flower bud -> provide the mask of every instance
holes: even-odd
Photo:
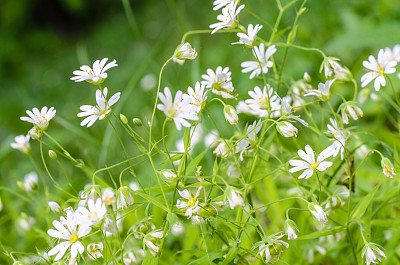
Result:
[[[394,171],[394,167],[390,160],[388,158],[384,157],[381,161],[382,171],[383,169],[383,174],[388,177],[391,178],[397,174]]]
[[[225,192],[226,199],[228,200],[231,210],[238,206],[244,207],[244,202],[241,193],[237,190],[231,187],[228,187]]]
[[[326,214],[323,210],[322,207],[317,204],[313,203],[309,203],[308,206],[308,207],[310,211],[316,219],[322,223],[326,223],[327,222],[327,218]]]
[[[381,250],[379,245],[375,244],[376,243],[368,242],[370,243],[366,243],[362,250],[362,256],[365,260],[366,264],[368,264],[372,263],[376,264],[379,262],[381,262],[382,258],[386,258],[386,257],[385,253]]]
[[[54,160],[57,160],[58,158],[58,157],[55,151],[51,150],[50,149],[48,153],[50,158]]]
[[[296,229],[298,232],[298,229],[296,225],[293,220],[289,219],[287,219],[284,224],[284,226],[288,239],[289,240],[293,240],[297,238]]]
[[[139,118],[135,118],[134,117],[133,122],[134,125],[139,127],[143,126],[142,122]]]
[[[304,74],[304,77],[303,77],[306,82],[310,83],[311,81],[311,77],[310,76],[306,71]]]
[[[17,186],[20,188],[24,191],[25,191],[25,188],[22,182],[21,181],[17,181]]]
[[[197,57],[197,53],[187,41],[186,43],[182,44],[179,45],[175,51],[174,56],[176,58],[180,60],[191,59],[193,60],[194,59]]]
[[[33,139],[37,140],[41,138],[43,133],[43,131],[38,129],[37,127],[33,127],[33,128],[29,130],[28,134],[30,135],[31,139]]]
[[[128,124],[128,120],[125,115],[124,116],[121,112],[120,114],[120,119],[126,126]]]
[[[161,174],[166,180],[170,181],[174,181],[178,179],[177,175],[171,170],[163,170],[162,172],[161,170]]]
[[[348,124],[349,123],[348,118],[348,114],[353,120],[357,120],[359,116],[360,117],[363,117],[363,111],[353,103],[351,102],[347,102],[342,109],[342,120],[344,124]]]
[[[284,121],[277,123],[276,127],[278,131],[282,136],[286,137],[290,137],[294,136],[297,137],[298,129],[289,122],[285,121]]]
[[[57,202],[51,201],[49,201],[48,204],[50,208],[53,212],[57,214],[62,215],[62,210],[60,206]]]
[[[134,200],[132,196],[131,191],[129,187],[124,186],[120,188],[119,188],[118,192],[117,205],[117,209],[122,209],[126,208],[134,203]]]
[[[231,125],[235,125],[237,124],[239,119],[236,111],[232,106],[228,105],[227,104],[224,108],[224,114],[226,119]]]

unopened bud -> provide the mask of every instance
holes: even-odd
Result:
[[[306,82],[310,83],[311,81],[311,77],[310,76],[306,71],[304,74],[304,77],[303,77]]]
[[[55,151],[51,150],[49,150],[48,153],[50,158],[54,160],[57,160],[58,158],[58,157]]]
[[[231,125],[235,125],[237,124],[239,119],[236,111],[232,106],[228,105],[227,104],[224,108],[224,114],[226,119]]]
[[[48,204],[50,208],[54,213],[58,214],[62,214],[62,210],[59,204],[53,201],[49,201]]]
[[[298,129],[289,122],[285,121],[281,121],[283,122],[278,122],[276,126],[277,129],[280,134],[285,137],[291,137],[293,136],[297,137]]]
[[[28,134],[30,135],[31,139],[33,139],[37,140],[41,138],[42,137],[43,131],[39,130],[37,127],[33,127],[33,128],[29,130]]]
[[[139,127],[143,126],[142,121],[138,118],[134,118],[133,121],[134,125],[138,126]]]
[[[23,183],[21,181],[17,181],[17,183],[18,187],[22,189],[24,191],[25,191],[25,187]]]
[[[126,125],[128,124],[128,120],[125,115],[124,116],[121,112],[120,117],[121,121]]]

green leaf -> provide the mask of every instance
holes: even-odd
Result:
[[[374,189],[359,202],[355,208],[352,213],[352,219],[358,219],[363,216],[369,205],[374,197],[375,194],[380,185],[377,185]]]
[[[397,219],[376,219],[371,221],[371,226],[388,227],[396,227],[400,226],[400,218],[395,218]]]
[[[140,191],[135,191],[135,195],[136,194],[152,203],[165,211],[168,212],[167,208],[164,205],[164,204],[158,201],[153,197]]]
[[[216,157],[214,164],[213,169],[213,173],[214,177],[216,175],[218,175],[219,167],[217,158]]]
[[[155,265],[156,263],[156,258],[152,255],[150,251],[147,251],[146,255],[142,263],[142,265]]]
[[[170,211],[167,215],[167,219],[169,224],[172,225],[176,223],[178,219],[177,215],[171,212]]]
[[[208,149],[208,148],[206,149],[196,157],[192,160],[191,161],[187,167],[187,171],[186,169],[187,174],[191,174],[196,168],[203,158],[206,153],[207,153]]]
[[[184,176],[183,175],[185,170],[186,162],[186,156],[182,158],[179,164],[178,169],[178,177]]]
[[[225,260],[219,265],[228,265],[233,259],[237,257],[237,253],[238,251],[236,246],[235,246],[229,250],[225,258]]]
[[[338,233],[339,232],[345,230],[345,227],[342,226],[339,226],[326,230],[316,232],[301,236],[298,237],[297,240],[302,240],[318,238],[320,237],[329,235]]]
[[[209,262],[209,258],[212,262],[215,259],[220,258],[225,255],[227,251],[225,250],[220,250],[216,251],[212,251],[207,253],[208,252],[202,252],[204,253],[201,258],[198,259],[189,263],[188,265],[205,265],[210,264]]]

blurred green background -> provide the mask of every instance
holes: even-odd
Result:
[[[130,119],[140,117],[144,122],[149,118],[155,97],[154,81],[164,61],[172,55],[182,36],[188,30],[207,29],[210,24],[217,22],[216,17],[221,11],[212,11],[212,1],[200,0],[95,0],[0,0],[0,136],[2,140],[0,148],[0,185],[18,191],[17,181],[34,169],[27,158],[18,152],[11,149],[10,144],[16,135],[25,134],[32,127],[18,118],[25,115],[25,110],[45,106],[56,108],[57,114],[48,131],[76,157],[83,159],[95,168],[125,159],[116,139],[106,122],[96,122],[90,129],[78,126],[82,119],[76,117],[81,104],[95,104],[94,87],[86,82],[76,83],[69,79],[74,71],[84,64],[91,66],[94,60],[106,57],[117,60],[118,67],[108,70],[109,77],[103,85],[109,87],[109,95],[122,91],[121,101],[116,105],[117,111],[123,113]],[[390,47],[400,42],[400,2],[396,0],[310,0],[306,6],[308,10],[301,18],[295,44],[320,48],[328,55],[337,57],[354,72],[357,81],[363,73],[362,62],[370,54],[376,54],[379,48]],[[208,67],[215,69],[218,65],[230,67],[235,88],[239,94],[239,99],[244,99],[247,93],[257,82],[240,73],[240,63],[251,56],[250,50],[241,46],[230,46],[238,38],[233,34],[207,34],[192,36],[187,39],[198,50],[198,58],[183,65],[170,64],[164,73],[162,87],[169,86],[172,91],[183,90],[197,82]],[[0,236],[11,226],[12,231],[7,239],[0,237],[0,243],[20,250],[33,250],[32,245],[25,240],[25,235],[12,220],[17,219],[24,204],[8,193],[0,190],[0,195],[5,206],[0,213]],[[314,80],[324,79],[318,71],[322,58],[316,54],[289,49],[284,78],[289,81],[302,78],[304,71],[310,73]],[[274,0],[242,0],[244,5],[271,25],[275,22],[278,11]],[[283,17],[280,29],[292,25],[296,9],[291,8]],[[243,25],[261,23],[247,12],[242,10],[240,21]],[[374,127],[385,124],[385,116],[377,113],[374,122],[367,125]],[[73,180],[80,189],[86,183],[75,168]],[[259,35],[268,39],[272,30],[265,24]],[[33,155],[38,158],[38,142],[31,142]],[[39,217],[38,210],[23,208],[29,215]],[[222,120],[223,116],[221,112],[217,119]],[[156,132],[156,137],[160,138],[160,132]],[[136,152],[131,145],[132,155]],[[350,85],[348,93],[352,93]]]

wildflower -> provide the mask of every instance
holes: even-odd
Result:
[[[349,123],[348,119],[348,115],[355,120],[359,119],[357,118],[363,116],[363,111],[353,103],[351,102],[347,102],[342,109],[342,120],[344,124],[348,124]]]
[[[102,196],[102,200],[103,202],[106,206],[111,205],[115,202],[115,194],[112,188],[106,188],[103,192]]]
[[[389,55],[388,58],[389,59],[393,61],[400,62],[400,45],[398,44],[397,44],[391,49],[386,47],[384,51]]]
[[[234,1],[226,5],[222,10],[222,14],[218,15],[217,18],[220,22],[211,25],[208,27],[214,30],[210,33],[213,34],[217,31],[224,28],[231,29],[236,28],[238,24],[238,19],[237,17],[240,12],[245,6],[243,5],[237,7],[238,2]]]
[[[40,112],[37,108],[33,108],[32,113],[29,109],[25,112],[30,116],[28,117],[24,116],[20,118],[21,120],[29,122],[33,124],[39,130],[43,131],[47,129],[49,124],[49,121],[55,116],[56,112],[56,110],[52,106],[49,110],[45,105]]]
[[[333,83],[336,80],[334,79],[332,80],[327,80],[324,85],[324,83],[319,83],[318,88],[318,90],[308,90],[305,96],[308,96],[313,95],[319,97],[321,100],[326,101],[330,98],[330,88]]]
[[[281,246],[285,246],[287,249],[290,245],[286,242],[279,239],[284,236],[282,235],[284,234],[277,234],[272,236],[271,236],[266,239],[266,242],[259,242],[255,244],[256,248],[258,245],[258,251],[261,258],[265,259],[266,264],[267,263],[279,259],[281,252],[284,252],[281,250]]]
[[[341,198],[337,195],[334,195],[330,197],[327,204],[326,205],[325,209],[328,210],[333,209],[337,209],[341,207],[344,203]]]
[[[254,26],[251,24],[248,25],[247,35],[243,33],[237,33],[237,35],[240,39],[239,42],[231,43],[234,44],[242,44],[248,47],[252,48],[254,45],[256,38],[256,36],[258,32],[263,26],[258,24],[255,26]]]
[[[322,68],[324,68],[325,76],[326,78],[330,77],[334,72],[334,77],[339,80],[346,81],[351,80],[352,76],[351,72],[345,67],[343,66],[338,62],[339,60],[338,58],[330,57],[326,57],[322,63],[320,71],[322,71]]]
[[[361,82],[362,82],[361,86],[364,87],[370,83],[371,81],[375,79],[374,84],[375,91],[379,91],[381,86],[385,87],[386,83],[385,75],[391,74],[396,71],[395,67],[397,64],[397,62],[390,59],[391,54],[386,51],[386,53],[382,48],[378,54],[377,61],[373,55],[368,56],[368,61],[363,61],[363,66],[371,72],[364,74],[361,78]]]
[[[229,163],[229,165],[226,172],[227,172],[227,175],[231,178],[236,178],[240,177],[241,173],[240,170],[236,164],[237,163]]]
[[[204,140],[205,146],[209,146],[212,147],[218,144],[218,138],[219,134],[217,130],[213,129],[210,133],[205,136]]]
[[[68,212],[66,220],[66,227],[59,221],[53,221],[53,226],[58,230],[50,229],[47,232],[50,236],[55,238],[64,240],[49,251],[48,254],[50,256],[56,255],[55,261],[60,260],[71,245],[71,259],[75,259],[78,253],[82,254],[84,252],[84,248],[83,244],[79,240],[79,239],[89,234],[91,230],[90,226],[86,224],[79,224],[79,218],[76,213],[72,212]]]
[[[182,60],[190,59],[192,60],[196,58],[197,57],[197,53],[195,49],[187,42],[186,43],[179,45],[175,51],[174,56],[175,59]]]
[[[200,216],[192,216],[191,219],[191,223],[194,225],[198,225],[204,223],[204,219]]]
[[[185,214],[189,219],[198,209],[199,211],[198,203],[199,205],[198,197],[202,188],[202,186],[200,186],[197,190],[196,194],[193,196],[190,191],[186,189],[182,191],[178,190],[178,192],[182,198],[183,198],[187,201],[183,201],[178,199],[177,202],[176,207],[182,211],[184,210],[182,209],[186,209]]]
[[[262,43],[258,46],[260,47],[254,46],[254,48],[253,53],[257,60],[258,61],[248,61],[241,63],[242,71],[244,73],[252,72],[249,78],[251,79],[261,74],[261,70],[265,75],[268,71],[268,68],[270,68],[273,66],[273,62],[268,59],[275,53],[277,49],[276,49],[275,45],[273,45],[269,47],[265,50],[264,44]]]
[[[343,160],[344,153],[344,149],[346,142],[347,138],[344,133],[344,132],[339,129],[336,120],[330,118],[330,122],[332,123],[327,125],[328,131],[329,134],[332,135],[331,141],[333,142],[331,146],[332,150],[332,156],[335,157],[340,151],[341,155],[341,160]]]
[[[280,109],[280,100],[278,96],[273,94],[273,88],[267,84],[262,90],[257,86],[254,87],[254,91],[249,91],[248,93],[251,98],[244,101],[251,110],[251,113],[261,117],[275,116],[271,114]]]
[[[231,98],[235,97],[229,93],[232,93],[234,89],[232,82],[231,73],[229,70],[229,67],[222,68],[221,66],[217,66],[215,73],[212,69],[207,69],[207,74],[202,74],[202,79],[205,79],[204,80],[200,82],[206,86],[206,88],[212,88],[212,93],[217,94],[215,95],[220,95],[224,98]]]
[[[89,257],[92,259],[97,259],[102,257],[104,256],[100,253],[103,251],[103,243],[101,242],[97,244],[89,244],[87,247],[87,252],[89,253]]]
[[[204,84],[200,84],[200,82],[196,82],[194,91],[193,88],[189,86],[188,89],[188,94],[191,100],[191,104],[197,107],[196,112],[198,113],[201,109],[203,102],[205,102],[207,98],[208,97],[204,95],[204,90],[205,86]]]
[[[156,256],[159,250],[159,245],[152,242],[154,241],[158,238],[161,239],[164,235],[162,231],[160,230],[156,230],[148,234],[144,237],[144,242],[145,244],[148,248],[153,256]]]
[[[281,122],[278,122],[276,126],[278,131],[282,136],[287,137],[291,137],[293,136],[297,137],[298,129],[289,122],[285,121]]]
[[[34,126],[34,127],[30,129],[28,133],[32,139],[37,140],[41,138],[43,134],[43,131],[38,129],[38,128]]]
[[[100,61],[101,60],[96,60],[93,64],[93,69],[86,65],[81,66],[80,70],[72,71],[75,76],[70,78],[70,79],[76,81],[74,82],[79,82],[86,81],[95,85],[97,85],[103,82],[108,76],[109,75],[105,72],[110,68],[118,66],[116,63],[116,59],[106,65],[108,58],[104,58]]]
[[[292,114],[295,112],[295,111],[291,105],[290,104],[291,98],[288,96],[281,98],[280,100],[279,96],[280,102],[277,106],[281,107],[280,108],[279,115],[283,118],[287,119],[291,121],[293,120],[299,122],[303,125],[307,127],[308,127],[308,123],[304,121],[304,120],[300,118],[300,115],[296,116]],[[276,112],[273,116],[277,116]]]
[[[30,137],[29,133],[28,135],[20,135],[15,137],[15,142],[11,143],[11,147],[15,149],[19,150],[26,155],[29,155],[30,153],[31,148],[29,143]]]
[[[322,223],[326,223],[327,222],[327,218],[326,214],[322,208],[322,207],[317,204],[313,203],[309,203],[308,206],[308,208],[312,214],[316,219]]]
[[[33,172],[28,173],[30,174],[25,175],[23,182],[23,186],[26,191],[31,191],[35,189],[36,189],[38,181],[38,177],[37,173]]]
[[[161,170],[161,174],[166,180],[170,181],[174,181],[177,180],[178,177],[177,176],[172,170],[163,170],[162,172]]]
[[[81,126],[85,126],[89,127],[93,125],[95,121],[104,119],[111,111],[111,106],[115,104],[119,100],[121,92],[119,92],[113,95],[107,102],[107,98],[106,100],[108,90],[106,86],[103,91],[103,92],[99,89],[96,90],[96,98],[97,106],[86,105],[82,105],[79,109],[83,112],[77,114],[78,117],[86,117],[80,124]]]
[[[227,146],[226,145],[225,141],[221,140],[213,152],[216,156],[222,157],[226,157],[228,153],[229,150]]]
[[[289,240],[293,240],[297,238],[298,237],[296,233],[296,231],[299,231],[296,225],[293,220],[289,219],[287,219],[284,224],[285,229],[288,239]]]
[[[305,82],[310,83],[311,82],[311,78],[309,74],[306,72],[305,72],[303,76],[304,81],[307,81]]]
[[[366,259],[365,260],[366,265],[368,265],[371,263],[378,264],[376,263],[381,262],[382,258],[386,258],[386,256],[384,252],[379,248],[380,246],[374,243],[369,242],[363,247],[362,254],[362,258]]]
[[[90,225],[94,225],[96,227],[100,227],[102,221],[104,217],[107,212],[105,204],[102,203],[102,199],[98,198],[96,202],[92,199],[88,199],[88,208],[83,207],[79,207],[78,210],[79,213],[82,214],[83,218],[87,220],[88,221]]]
[[[52,201],[49,201],[48,204],[50,208],[53,212],[57,214],[61,214],[62,212],[60,205],[56,202]]]
[[[383,174],[387,177],[392,178],[392,177],[397,174],[394,171],[394,167],[393,165],[388,158],[384,157],[383,157],[381,161],[382,171],[383,169]]]
[[[226,105],[224,108],[224,114],[226,119],[231,125],[235,125],[237,124],[239,119],[235,109],[231,106],[230,105]]]
[[[140,187],[138,183],[134,182],[130,182],[129,185],[130,188],[134,191],[136,191],[140,189]]]
[[[190,127],[190,123],[186,120],[198,120],[198,116],[195,113],[197,106],[191,105],[191,101],[190,97],[184,97],[182,91],[177,92],[174,101],[172,95],[168,87],[164,87],[164,93],[159,93],[160,100],[164,104],[158,104],[157,107],[160,110],[164,112],[167,117],[173,119],[177,129],[180,130],[182,126],[186,127]]]
[[[253,152],[252,148],[255,146],[256,138],[257,133],[261,130],[261,121],[259,120],[258,122],[256,121],[252,124],[248,126],[246,133],[247,135],[247,140],[246,138],[241,140],[236,143],[237,148],[235,152],[237,153],[240,152],[240,160],[243,161],[243,153],[246,152]]]
[[[178,59],[175,57],[171,60],[174,62],[180,65],[183,65],[185,61],[185,60]]]
[[[241,193],[237,190],[231,187],[230,187],[226,189],[225,195],[227,200],[228,200],[230,208],[233,209],[238,206],[244,207],[244,202]]]
[[[301,179],[305,178],[306,179],[310,178],[313,174],[316,169],[321,172],[332,166],[332,162],[328,161],[323,161],[332,155],[332,149],[333,148],[329,147],[323,150],[317,157],[317,161],[315,161],[315,157],[313,149],[309,145],[305,145],[305,152],[302,150],[298,150],[298,155],[305,161],[299,160],[289,160],[289,164],[294,167],[290,169],[289,172],[293,173],[301,170],[305,171],[297,178]]]
[[[185,231],[184,226],[183,227],[182,223],[178,222],[176,223],[171,227],[171,231],[174,236],[178,237],[183,235]]]
[[[217,10],[228,5],[229,4],[237,1],[239,0],[216,0],[213,2],[214,8],[213,6],[213,10]]]
[[[117,203],[117,209],[122,209],[126,208],[134,203],[134,200],[132,196],[129,188],[125,186],[119,188],[118,192]]]

